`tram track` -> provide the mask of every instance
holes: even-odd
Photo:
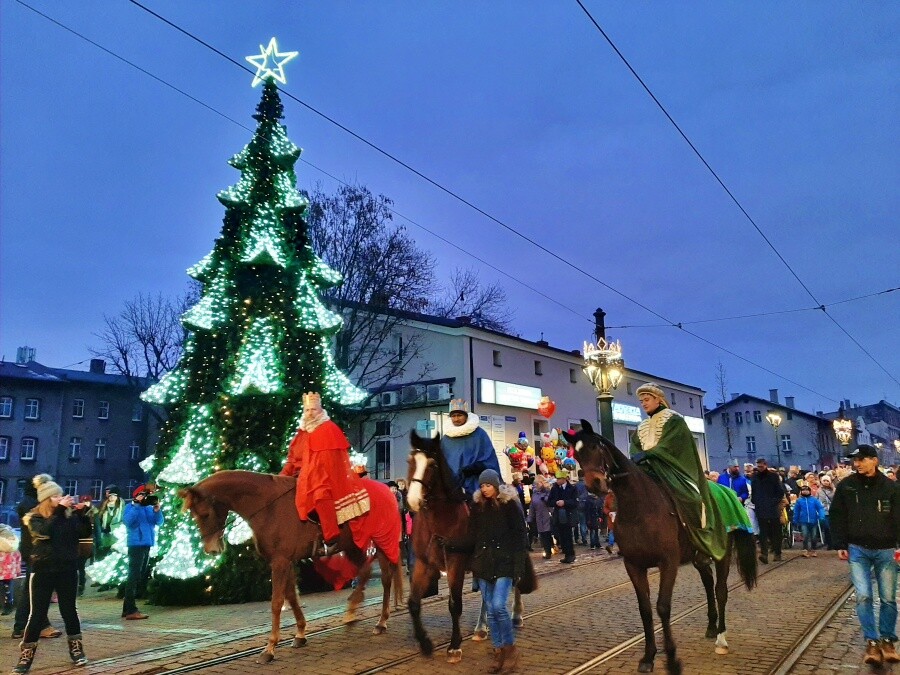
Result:
[[[133,666],[136,660],[146,659],[146,670],[140,671],[140,675],[174,675],[204,670],[253,656],[258,656],[263,648],[259,645],[230,654],[172,668],[158,664],[163,658],[174,660],[184,653],[200,648],[204,649],[224,647],[232,643],[265,636],[271,628],[271,621],[233,631],[233,636],[221,636],[213,641],[205,638],[198,638],[176,643],[162,648],[158,647],[104,659],[93,660],[91,665],[95,668],[111,669],[120,664]],[[538,578],[552,577],[570,571],[592,567],[618,561],[619,557],[604,557],[583,562],[573,566],[559,565],[549,569],[537,569]],[[343,623],[311,631],[306,634],[307,640],[345,630],[349,627]],[[294,623],[289,619],[282,628],[282,632],[290,633],[291,637],[281,639],[277,644],[278,649],[288,646],[293,642]],[[361,608],[381,608],[381,592],[362,603]],[[334,611],[326,613],[318,617],[307,617],[308,621],[333,618],[342,615],[345,609],[341,606]],[[375,623],[381,615],[377,613],[372,616],[358,619],[353,625]],[[446,601],[446,597],[440,596],[423,600],[423,607]],[[391,618],[407,616],[409,611],[404,606],[391,611]],[[464,599],[477,593],[470,590],[464,590]],[[160,649],[166,650],[169,654],[159,657]],[[403,586],[408,594],[408,582]],[[74,673],[79,669],[70,669]]]

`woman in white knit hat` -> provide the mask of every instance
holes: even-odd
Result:
[[[12,672],[16,674],[28,673],[34,659],[41,627],[33,618],[46,616],[53,592],[57,593],[59,611],[65,623],[70,657],[75,664],[81,666],[87,663],[82,643],[80,624],[76,606],[79,558],[79,539],[91,539],[92,523],[85,510],[86,503],[76,504],[71,496],[64,496],[63,491],[49,474],[40,474],[32,480],[37,490],[38,505],[24,516],[23,524],[29,531],[32,541],[30,564],[31,574],[29,578],[31,605],[29,619],[21,646],[21,657]]]

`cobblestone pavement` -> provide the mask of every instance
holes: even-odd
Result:
[[[269,616],[268,602],[232,606],[178,608],[145,606],[152,619],[136,623],[119,620],[121,603],[107,594],[92,594],[79,603],[90,662],[87,668],[71,669],[62,640],[42,640],[33,672],[37,675],[65,672],[146,675],[250,649],[256,654],[264,644]],[[809,560],[787,551],[785,565],[761,566],[762,577],[756,590],[735,589],[730,593],[728,621],[729,656],[715,656],[712,642],[703,638],[706,622],[705,608],[682,617],[672,626],[686,674],[770,673],[818,619],[822,611],[849,586],[847,565],[828,552]],[[390,673],[484,673],[490,658],[490,642],[463,641],[463,663],[454,667],[445,662],[445,650],[451,627],[443,584],[441,596],[427,600],[422,612],[425,625],[437,647],[431,660],[418,655],[407,611],[394,611],[386,635],[371,635],[381,596],[380,585],[372,585],[358,623],[344,628],[341,618],[348,591],[303,596],[309,642],[303,649],[279,648],[274,663],[259,666],[252,655],[206,669],[207,673],[358,673],[374,670]],[[534,558],[541,578],[538,591],[525,599],[526,622],[517,636],[522,655],[519,672],[564,673],[642,633],[635,597],[620,559],[579,550],[579,560],[573,568]],[[791,672],[802,673],[835,672],[861,670],[862,647],[852,602],[843,606]],[[673,618],[701,603],[704,597],[698,575],[688,566],[680,571],[673,602]],[[596,673],[633,673],[644,650],[642,639],[587,672]],[[480,606],[476,596],[466,593],[461,626],[465,637],[470,635]],[[8,638],[11,617],[3,617],[2,668],[13,662],[16,643]],[[293,628],[284,616],[282,638],[291,637]],[[657,656],[656,672],[665,672],[663,654]],[[734,571],[729,581],[736,585],[739,576]],[[655,575],[650,583],[655,595]],[[390,665],[405,656],[404,663]]]

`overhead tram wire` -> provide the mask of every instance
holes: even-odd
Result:
[[[800,285],[829,319],[867,356],[886,374],[896,383],[900,386],[900,380],[890,372],[853,336],[830,314],[826,311],[825,307],[800,277],[790,264],[716,172],[695,145],[670,114],[586,7],[581,0],[575,0],[584,13],[635,78],[683,139],[748,221]]]
[[[751,365],[825,399],[834,402],[838,400],[814,390],[715,343],[684,328],[682,324],[676,323],[606,283],[574,264],[552,252],[454,193],[414,169],[297,98],[288,92],[281,90],[283,94],[357,138],[383,155],[403,166],[449,195],[472,208],[521,238],[532,243],[538,248],[615,293],[666,322],[665,326],[679,329],[704,343],[731,355]],[[153,78],[159,82],[197,102],[228,120],[252,132],[247,126],[216,110],[207,104],[113,52],[49,16],[32,7],[22,0],[16,2],[60,27]],[[225,58],[250,74],[254,72],[237,61],[134,0],[128,0],[132,3]],[[503,272],[506,276],[547,298],[570,311],[574,311],[508,274]],[[302,159],[305,163],[328,176],[338,180],[326,172]],[[427,229],[398,213],[401,217],[433,234]],[[459,247],[451,243],[455,248]]]
[[[182,95],[228,121],[252,134],[254,129],[224,113],[209,104],[102,45],[24,2],[16,0],[22,5],[62,29],[78,37],[107,54],[130,66],[159,83]],[[552,303],[593,325],[593,319],[568,306],[484,259],[465,249],[393,208],[386,207],[395,215],[500,274],[505,278],[509,278],[530,291],[537,294]],[[301,157],[300,161],[327,177],[344,186],[351,187],[348,183],[309,161]]]

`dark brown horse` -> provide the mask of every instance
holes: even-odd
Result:
[[[295,504],[296,478],[245,471],[221,471],[180,492],[185,508],[190,510],[199,527],[205,551],[211,554],[221,552],[228,513],[233,510],[246,521],[252,530],[257,551],[271,565],[272,581],[272,631],[260,658],[263,663],[271,661],[280,636],[280,621],[283,604],[288,601],[296,620],[296,630],[292,647],[303,647],[306,643],[305,630],[306,624],[297,595],[294,562],[313,557],[321,537],[321,530],[315,522],[299,520]],[[377,558],[382,571],[383,599],[381,616],[373,632],[378,635],[385,631],[390,613],[390,595],[393,582],[402,601],[402,573],[399,562],[391,562],[381,547],[390,548],[386,540],[393,536],[394,545],[399,540],[400,526],[396,501],[387,487],[374,481],[365,481],[370,497],[371,511],[360,518],[373,518],[390,525],[386,528],[379,528],[380,533],[374,541]],[[356,620],[356,610],[364,598],[365,586],[370,576],[372,561],[354,543],[350,527],[344,524],[337,545],[359,569],[357,587],[350,596],[344,622],[350,623]]]
[[[462,639],[459,622],[462,609],[462,589],[472,553],[471,543],[468,539],[469,510],[463,492],[455,487],[456,483],[442,450],[439,438],[421,438],[412,430],[408,480],[408,505],[416,514],[413,527],[412,544],[416,559],[412,575],[408,604],[415,635],[423,654],[430,655],[434,647],[421,621],[421,601],[426,591],[438,578],[442,571],[446,574],[450,593],[449,608],[452,620],[452,630],[447,659],[449,663],[459,663],[462,657],[461,643]],[[517,581],[515,592],[513,619],[515,625],[521,625],[522,606],[521,594],[533,591],[537,584],[533,569],[529,563],[525,578]]]
[[[715,562],[715,582],[709,562],[699,561],[676,512],[673,500],[666,491],[611,443],[594,432],[589,422],[581,419],[582,429],[574,434],[564,433],[566,440],[575,447],[575,455],[584,473],[587,488],[597,495],[611,487],[617,499],[615,535],[627,572],[636,592],[645,636],[645,653],[638,666],[638,672],[652,672],[657,650],[653,625],[653,617],[647,570],[658,566],[660,575],[657,609],[662,625],[668,673],[682,673],[670,627],[671,600],[679,565],[692,561],[700,574],[706,591],[708,606],[707,638],[716,638],[716,654],[727,654],[725,611],[728,593],[727,583],[733,552],[737,552],[738,571],[748,590],[755,586],[757,574],[755,543],[752,534],[737,529],[729,534],[727,550],[723,559]]]

